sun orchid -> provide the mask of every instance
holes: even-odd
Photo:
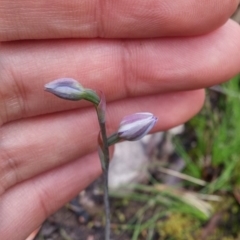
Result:
[[[99,143],[98,150],[103,172],[104,182],[104,200],[106,221],[105,228],[105,240],[110,240],[110,211],[108,189],[108,180],[109,158],[109,146],[114,144],[122,140],[126,140],[133,141],[138,140],[147,134],[153,127],[157,121],[157,119],[152,113],[144,112],[137,113],[124,117],[121,122],[117,132],[108,137],[107,138],[105,122],[106,120],[105,112],[106,110],[106,103],[105,98],[103,93],[99,96],[96,92],[90,89],[84,88],[79,82],[74,79],[70,78],[61,78],[48,83],[45,86],[45,90],[55,95],[60,98],[73,101],[76,101],[84,99],[94,104],[97,113],[100,130],[100,134],[98,139]]]

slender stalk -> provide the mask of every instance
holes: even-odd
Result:
[[[99,151],[100,151],[99,155],[101,162],[103,172],[104,190],[104,202],[106,222],[105,225],[105,240],[110,240],[110,205],[109,200],[108,181],[109,161],[110,161],[109,156],[109,151],[108,140],[106,130],[105,121],[105,117],[106,103],[104,95],[102,94],[103,95],[99,98],[100,100],[95,106],[98,118],[98,120],[100,128],[100,136],[101,134],[99,141]]]
[[[109,153],[107,137],[106,131],[105,122],[101,122],[99,121],[100,128],[102,139],[102,144],[103,144],[102,148],[104,159],[104,165],[102,167],[103,171],[104,189],[104,197],[105,215],[106,219],[105,230],[105,240],[110,240],[110,207],[109,198],[108,183],[108,179],[109,161]]]
[[[86,89],[86,95],[90,98],[86,99],[94,103],[96,110],[98,118],[99,126],[100,126],[99,153],[99,157],[101,161],[102,168],[103,174],[104,198],[105,218],[105,240],[110,240],[111,229],[110,228],[110,206],[109,199],[108,180],[109,164],[110,160],[109,155],[109,148],[105,122],[106,122],[105,117],[106,106],[106,102],[105,97],[103,93],[99,93],[102,95],[100,97],[93,91],[90,89]]]
[[[105,240],[110,240],[110,235],[111,231],[110,226],[110,207],[109,200],[108,183],[108,169],[106,172],[105,170],[103,174],[104,184],[104,200],[105,214],[106,218],[105,229]]]

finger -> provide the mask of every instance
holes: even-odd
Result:
[[[92,108],[49,115],[36,118],[21,120],[4,125],[0,130],[1,139],[0,144],[0,195],[10,187],[17,183],[70,161],[72,161],[97,149],[97,138],[99,131],[95,110]],[[160,119],[154,129],[156,131],[165,130],[184,122],[198,112],[203,104],[204,94],[202,90],[188,92],[181,92],[173,94],[165,94],[148,97],[137,98],[110,103],[108,107],[107,117],[108,129],[112,133],[116,131],[122,118],[126,115],[136,112],[151,112]]]
[[[239,2],[238,0],[228,0],[222,1],[220,5],[218,0],[205,1],[181,0],[176,1],[162,0],[154,0],[148,1],[144,0],[136,1],[129,1],[125,0],[117,1],[106,1],[90,0],[78,1],[74,0],[66,1],[55,1],[50,4],[47,0],[34,1],[28,0],[16,1],[0,0],[0,40],[38,39],[61,38],[77,38],[81,37],[86,38],[96,37],[115,38],[127,38],[173,36],[182,36],[205,33],[218,27],[224,23],[234,12]]]
[[[1,83],[0,94],[0,123],[26,117],[74,108],[85,105],[80,101],[75,103],[59,99],[43,91],[44,84],[59,77],[72,77],[79,80],[85,87],[104,91],[108,101],[113,101],[123,98],[165,92],[203,88],[228,80],[239,72],[240,66],[240,29],[238,25],[229,21],[225,26],[211,34],[199,37],[189,38],[176,38],[135,41],[102,41],[98,40],[88,41],[46,41],[38,43],[28,42],[2,44],[0,48],[0,79]]]
[[[0,208],[1,216],[0,227],[1,239],[9,239],[20,240],[24,239],[50,215],[79,193],[83,189],[87,187],[96,177],[100,175],[101,171],[100,163],[96,153],[94,153],[83,158],[38,176],[15,186],[6,192],[0,199]]]

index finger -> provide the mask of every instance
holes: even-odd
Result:
[[[11,121],[21,118],[40,115],[48,113],[62,111],[74,108],[83,107],[81,101],[74,103],[58,99],[43,91],[44,84],[57,78],[70,77],[80,81],[83,86],[97,90],[102,90],[105,94],[108,102],[115,101],[125,98],[136,97],[168,92],[189,90],[203,88],[228,80],[239,72],[240,52],[240,29],[236,23],[229,21],[227,24],[210,34],[191,38],[168,38],[140,40],[81,40],[41,41],[23,41],[0,44],[0,123]]]
[[[124,0],[113,1],[109,0],[81,0],[55,1],[41,0],[37,1],[27,0],[16,1],[0,0],[0,40],[38,39],[61,38],[91,38],[95,37],[114,38],[140,38],[153,37],[172,36],[193,35],[206,33],[222,25],[231,15],[237,7],[239,0],[226,0],[219,2],[219,0],[204,1],[194,0],[138,0],[134,1]]]

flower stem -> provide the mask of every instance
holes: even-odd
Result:
[[[108,140],[108,146],[114,145],[115,144],[119,142],[120,141],[122,140],[120,139],[117,132],[114,133],[108,137],[107,142]]]
[[[110,206],[109,199],[108,182],[109,162],[109,154],[108,141],[106,131],[105,120],[106,119],[102,120],[102,116],[99,112],[98,109],[96,109],[97,111],[100,129],[101,135],[101,140],[100,151],[102,151],[102,154],[103,160],[100,155],[101,164],[102,164],[104,187],[104,202],[106,222],[105,225],[105,240],[110,240]]]

